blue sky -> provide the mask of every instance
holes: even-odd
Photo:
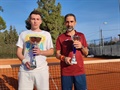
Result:
[[[104,38],[111,37],[117,37],[118,39],[118,34],[120,34],[120,13],[119,4],[120,0],[56,0],[56,4],[59,2],[61,5],[62,6],[61,15],[65,16],[66,14],[71,13],[75,14],[77,19],[77,23],[75,28],[76,30],[81,32],[85,34],[87,41],[97,39],[101,38],[100,37],[100,30],[101,28],[103,33],[102,33]],[[27,18],[30,12],[38,6],[36,2],[38,1],[36,0],[0,0],[0,6],[2,6],[4,10],[4,12],[0,12],[0,14],[6,22],[7,26],[7,28],[5,29],[9,30],[10,26],[11,25],[16,28],[18,33],[19,33],[24,30],[26,30],[25,25],[25,21]],[[107,22],[107,24],[104,24],[104,22]]]

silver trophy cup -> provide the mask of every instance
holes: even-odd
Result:
[[[32,48],[37,48],[39,46],[37,44],[41,41],[41,37],[30,37],[30,41],[32,45]],[[36,54],[33,53],[31,65],[30,64],[31,69],[35,69],[36,67],[36,59],[35,61]]]
[[[73,54],[71,62],[73,64],[77,64],[76,57],[76,49],[73,44]],[[80,40],[80,37],[77,35],[76,35],[72,36],[73,43],[75,40]]]

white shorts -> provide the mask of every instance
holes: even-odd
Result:
[[[22,71],[18,73],[20,74],[17,76],[19,76],[18,83],[18,90],[33,90],[34,86],[35,86],[37,90],[49,90],[49,74],[48,65],[47,67],[41,70],[38,69],[33,72]]]

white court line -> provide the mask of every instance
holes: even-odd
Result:
[[[0,69],[3,68],[1,69],[6,68],[11,68],[11,65],[0,65]]]
[[[116,62],[120,62],[120,59],[106,59],[108,60],[104,59],[105,60],[101,59],[103,60],[94,60],[90,61],[92,60],[88,61],[84,61],[84,64],[92,64],[99,63],[103,63]]]

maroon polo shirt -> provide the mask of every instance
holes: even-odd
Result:
[[[61,74],[64,76],[74,76],[78,75],[83,74],[85,73],[84,68],[83,60],[83,56],[81,50],[79,49],[80,50],[76,50],[76,56],[77,64],[72,65],[68,65],[63,61],[59,62],[61,63]],[[71,38],[71,36],[70,36],[65,33],[64,33],[59,36],[58,37],[56,41],[56,50],[60,50],[62,55],[66,56],[67,57],[71,57],[72,59],[73,53],[73,42]],[[75,34],[80,36],[80,41],[84,47],[87,47],[88,46],[85,38],[84,34],[80,32],[76,32]]]

